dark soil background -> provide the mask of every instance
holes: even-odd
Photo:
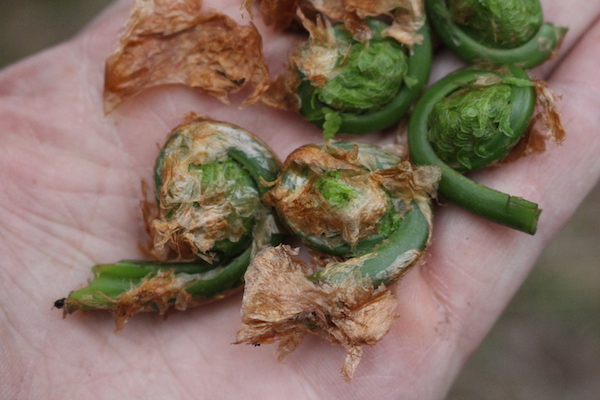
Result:
[[[600,185],[595,188],[569,223],[545,251],[531,274],[488,336],[466,365],[445,400],[498,399],[534,399],[559,400],[600,399],[600,215],[599,211]],[[112,0],[0,0],[0,68],[71,37],[108,4]]]

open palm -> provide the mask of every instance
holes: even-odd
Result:
[[[437,207],[433,244],[425,263],[414,270],[396,287],[399,318],[388,335],[375,348],[368,348],[351,384],[339,378],[345,350],[310,337],[283,364],[277,363],[273,346],[256,347],[231,344],[240,325],[240,294],[207,306],[172,315],[166,323],[158,315],[137,315],[120,334],[113,334],[114,322],[109,314],[91,312],[62,320],[59,310],[51,310],[52,302],[89,278],[90,265],[140,257],[137,246],[144,236],[139,210],[141,179],[151,179],[153,161],[166,135],[189,110],[239,125],[266,140],[282,158],[299,145],[320,141],[320,132],[296,115],[259,106],[241,110],[180,86],[150,89],[106,117],[102,111],[103,62],[115,45],[118,31],[127,18],[129,2],[121,0],[73,40],[4,70],[0,75],[0,331],[0,397],[4,399],[138,398],[142,399],[253,398],[433,399],[443,397],[466,358],[478,345],[531,268],[544,246],[569,218],[600,175],[600,76],[596,70],[600,62],[600,2],[543,0],[546,20],[571,27],[558,58],[532,72],[564,97],[559,106],[568,137],[561,148],[551,145],[545,154],[528,157],[499,170],[480,171],[474,178],[494,188],[535,201],[544,209],[536,236],[529,236],[482,220],[446,203]],[[256,21],[264,37],[265,51],[273,70],[280,66],[291,46],[291,39],[275,35]],[[453,57],[441,51],[434,72],[434,79],[460,65]],[[234,17],[239,13],[239,1],[206,2]],[[378,135],[371,135],[367,140],[387,140]]]

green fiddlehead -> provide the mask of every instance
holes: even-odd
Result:
[[[268,190],[264,183],[276,179],[280,166],[277,156],[257,137],[234,125],[197,118],[188,121],[174,129],[160,152],[155,165],[154,176],[157,215],[147,217],[147,229],[151,234],[152,244],[148,252],[158,261],[136,261],[128,260],[93,267],[94,278],[88,286],[70,293],[63,303],[65,313],[71,313],[79,309],[107,309],[116,316],[118,330],[135,312],[157,310],[163,313],[172,308],[181,309],[216,300],[241,287],[246,269],[255,253],[265,246],[278,244],[282,238],[271,211],[261,203],[260,197]]]
[[[198,121],[178,127],[168,139],[157,158],[154,179],[159,218],[152,222],[154,245],[158,258],[173,258],[167,253],[174,252],[177,259],[197,257],[209,262],[222,262],[234,256],[252,242],[267,243],[252,227],[256,226],[257,218],[266,218],[260,197],[267,189],[264,183],[275,179],[279,168],[277,158],[269,148],[255,136],[233,125],[211,121]]]
[[[541,211],[536,204],[520,198],[511,196],[480,185],[460,173],[489,165],[504,157],[527,131],[532,121],[536,102],[536,91],[526,72],[514,66],[508,66],[498,69],[467,68],[451,74],[432,85],[417,103],[410,121],[408,134],[411,157],[416,164],[437,165],[443,170],[438,191],[446,198],[478,215],[500,224],[532,234],[536,231],[537,221]]]
[[[428,16],[434,29],[446,46],[464,60],[471,63],[487,62],[517,65],[522,68],[532,68],[546,61],[558,47],[567,31],[566,28],[543,22],[543,15],[539,0],[511,0],[507,1],[491,0],[428,0],[426,4]]]
[[[327,51],[329,55],[316,61],[323,64],[317,74],[306,71],[304,66],[310,64],[302,60],[297,63],[301,79],[297,92],[301,102],[300,112],[306,119],[323,129],[325,138],[332,138],[336,133],[361,134],[386,128],[399,121],[406,113],[428,80],[432,57],[432,51],[428,25],[423,26],[418,33],[424,37],[423,42],[410,50],[392,38],[383,36],[382,31],[389,26],[384,22],[374,19],[365,20],[373,33],[373,38],[364,43],[356,42],[349,32],[345,31],[342,24],[336,24],[328,38]],[[298,53],[300,59],[311,53],[311,42],[307,41]]]
[[[374,287],[392,282],[383,278],[393,276],[384,271],[394,265],[393,260],[401,254],[413,251],[419,253],[424,250],[429,240],[431,224],[431,212],[429,208],[429,192],[435,191],[436,170],[422,169],[420,174],[427,170],[431,177],[417,184],[410,164],[376,146],[341,141],[318,145],[303,146],[290,154],[275,185],[265,196],[265,202],[274,207],[282,223],[307,245],[322,252],[336,256],[351,257],[363,256],[367,258],[360,268],[362,275],[373,280]],[[333,279],[336,268],[332,266],[313,275],[313,280]],[[338,283],[345,278],[343,274],[334,279]],[[427,182],[426,187],[415,188]]]

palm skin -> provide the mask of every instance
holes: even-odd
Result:
[[[171,316],[166,323],[158,315],[137,315],[120,334],[113,334],[114,322],[109,314],[91,312],[62,320],[59,311],[51,309],[52,303],[89,278],[90,265],[140,257],[137,246],[144,236],[138,205],[141,199],[140,180],[151,178],[151,169],[160,144],[185,113],[193,111],[239,125],[261,136],[283,157],[301,144],[320,141],[320,132],[297,116],[260,106],[241,110],[180,86],[155,88],[127,102],[107,117],[102,112],[103,61],[113,49],[120,28],[126,19],[130,2],[118,2],[75,39],[4,70],[0,75],[1,186],[0,203],[0,397],[8,399],[141,398],[145,399],[246,398],[442,399],[467,357],[481,341],[530,270],[544,246],[566,222],[600,176],[599,98],[600,78],[596,71],[600,58],[599,2],[543,1],[546,19],[571,28],[558,57],[533,72],[564,97],[559,106],[568,137],[561,149],[551,144],[544,155],[531,156],[501,169],[476,173],[476,180],[503,191],[537,201],[544,210],[536,236],[530,236],[489,223],[448,204],[437,207],[433,245],[425,261],[396,286],[399,317],[389,334],[375,348],[368,348],[350,385],[338,376],[345,350],[310,337],[283,364],[277,363],[273,346],[232,345],[240,322],[240,296]],[[269,62],[274,66],[291,47],[290,38],[276,37],[257,20]],[[458,66],[455,59],[441,52],[433,79]],[[238,15],[239,1],[213,2],[215,7],[233,16]],[[381,136],[371,135],[367,140],[379,140]]]

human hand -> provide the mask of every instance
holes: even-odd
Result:
[[[189,110],[238,125],[262,137],[283,158],[301,144],[321,141],[321,133],[298,116],[259,105],[241,110],[180,86],[154,88],[123,104],[112,115],[102,115],[103,68],[131,4],[121,0],[72,41],[3,70],[0,76],[0,131],[2,135],[2,193],[0,277],[2,395],[8,398],[236,398],[442,398],[466,358],[478,345],[527,274],[543,247],[562,227],[597,180],[600,171],[597,109],[600,80],[594,70],[600,59],[598,14],[600,6],[591,2],[543,1],[546,20],[571,28],[557,58],[531,72],[544,79],[564,98],[559,105],[568,138],[561,148],[550,145],[546,153],[525,158],[500,169],[473,173],[475,179],[494,188],[535,201],[544,209],[536,236],[529,236],[482,220],[446,203],[436,209],[434,241],[425,264],[416,268],[396,287],[399,317],[389,334],[375,348],[368,348],[350,385],[338,377],[345,350],[310,337],[280,365],[271,347],[232,346],[239,325],[240,296],[171,316],[166,324],[158,315],[137,315],[118,336],[111,333],[115,325],[108,314],[92,312],[62,320],[50,304],[89,276],[89,265],[139,257],[137,247],[144,233],[138,211],[141,179],[150,180],[153,161],[166,135]],[[289,37],[276,35],[255,20],[264,37],[265,53],[275,74],[292,45]],[[432,81],[462,64],[443,50],[437,57]],[[205,8],[215,7],[240,21],[238,1],[206,2]],[[376,133],[356,140],[389,141],[389,137]]]

